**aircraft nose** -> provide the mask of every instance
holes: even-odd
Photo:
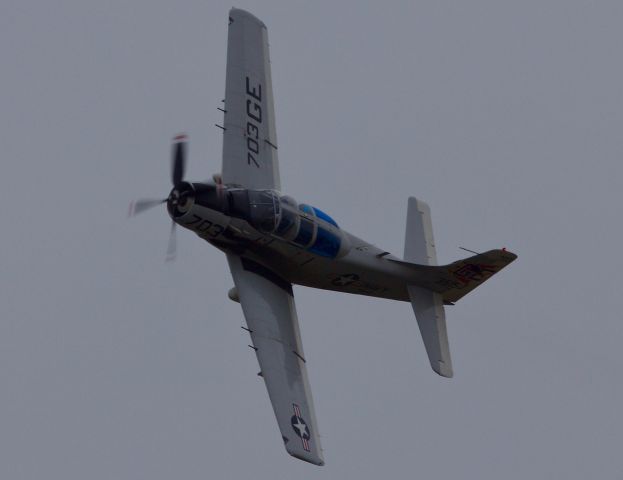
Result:
[[[190,210],[194,202],[195,191],[191,183],[185,182],[181,182],[172,189],[167,200],[167,209],[170,215],[174,219],[183,216]]]

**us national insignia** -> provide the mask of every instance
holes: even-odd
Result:
[[[291,424],[294,431],[301,439],[304,450],[310,451],[310,446],[309,442],[311,437],[309,428],[304,420],[301,416],[300,408],[297,404],[293,404],[294,414],[291,418]]]

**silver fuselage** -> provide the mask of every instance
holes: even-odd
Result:
[[[407,283],[417,282],[412,270],[392,260],[400,260],[387,252],[343,230],[335,224],[331,224],[302,211],[297,212],[301,218],[316,222],[323,229],[340,238],[340,247],[336,254],[330,257],[315,253],[311,247],[306,248],[296,244],[291,237],[261,231],[246,219],[233,216],[220,203],[212,208],[190,200],[185,207],[176,211],[170,207],[169,212],[174,221],[225,252],[234,252],[266,268],[286,282],[316,288],[404,301],[409,301]],[[217,185],[220,201],[233,189]]]

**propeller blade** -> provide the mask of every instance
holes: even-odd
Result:
[[[170,233],[168,246],[167,250],[166,259],[167,262],[175,260],[176,256],[176,223],[172,221]]]
[[[128,216],[131,217],[143,212],[160,204],[166,203],[167,199],[141,199],[131,203],[130,206]]]
[[[174,137],[172,165],[172,180],[173,186],[178,185],[184,178],[186,159],[186,135],[181,134]]]

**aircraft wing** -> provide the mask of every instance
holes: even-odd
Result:
[[[277,145],[267,30],[266,26],[258,19],[246,11],[234,8],[229,11],[229,21],[226,78],[222,179],[224,184],[256,189],[280,189],[280,182],[277,153]]]
[[[287,452],[294,457],[318,465],[324,464],[310,388],[308,379],[291,284],[282,279],[273,272],[250,259],[233,254],[227,254],[227,258],[260,367]]]

